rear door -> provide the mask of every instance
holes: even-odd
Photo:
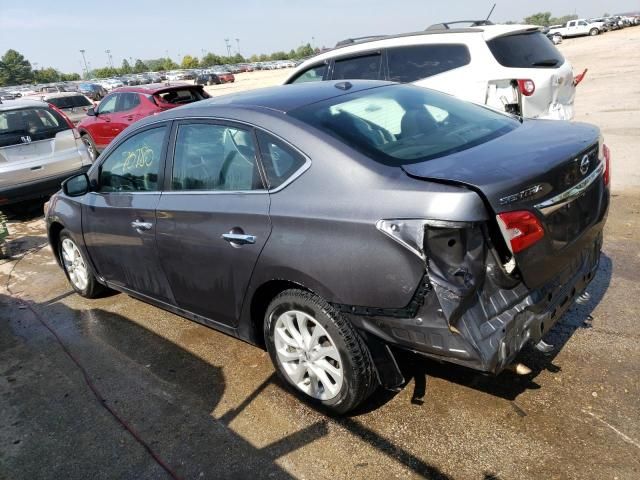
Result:
[[[66,172],[77,171],[82,165],[82,157],[79,153],[73,131],[65,119],[57,112],[43,105],[11,110],[0,111],[0,187],[17,185],[60,175]]]
[[[169,127],[165,124],[150,126],[130,136],[101,158],[100,168],[91,173],[98,182],[98,190],[85,196],[83,202],[83,227],[85,243],[99,274],[113,284],[159,300],[172,303],[172,296],[158,258],[156,246],[156,208],[159,201]]]
[[[173,166],[167,169],[168,191],[163,194],[157,208],[157,242],[160,259],[178,306],[191,312],[228,325],[234,325],[238,320],[245,293],[257,259],[271,232],[269,214],[269,196],[264,186],[252,130],[240,125],[205,121],[184,121],[177,123],[174,134]]]
[[[337,58],[332,63],[330,77],[333,80],[363,79],[374,80],[384,79],[386,76],[383,59],[383,50],[376,50],[368,52],[362,52],[358,54]]]
[[[130,125],[142,117],[141,113],[136,111],[140,106],[140,99],[138,94],[133,92],[124,92],[118,94],[118,100],[115,111],[111,116],[111,129],[113,137],[115,137],[123,131]]]

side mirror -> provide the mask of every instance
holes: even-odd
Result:
[[[70,197],[76,197],[84,195],[90,191],[90,182],[88,177],[86,173],[82,173],[69,178],[65,180],[62,184],[62,189],[65,194]]]
[[[95,107],[94,107],[87,109],[87,115],[90,116],[97,116],[97,111],[96,113]]]

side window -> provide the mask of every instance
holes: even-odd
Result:
[[[390,48],[387,53],[390,81],[402,82],[406,83],[429,77],[447,71],[466,65],[470,63],[470,56],[468,48],[464,45],[449,45],[445,44],[437,45],[425,45]]]
[[[140,100],[137,93],[123,93],[119,95],[120,99],[119,100],[119,104],[117,107],[117,111],[127,111],[131,110],[140,104]]]
[[[307,162],[304,157],[283,142],[264,132],[258,130],[257,134],[260,150],[262,155],[264,168],[266,172],[269,186],[272,189],[279,187],[301,167]]]
[[[172,189],[180,191],[206,190],[211,191],[242,191],[259,190],[264,189],[256,161],[256,152],[250,132],[228,126],[203,123],[179,125],[176,142],[172,178]]]
[[[99,114],[107,114],[115,112],[116,108],[116,104],[118,99],[118,94],[114,94],[109,96],[102,100],[99,106],[98,110]]]
[[[373,55],[361,56],[358,57],[336,60],[334,64],[333,77],[334,80],[345,79],[372,79],[376,80],[381,78],[381,55],[377,54]]]
[[[570,27],[571,27],[575,26],[576,22],[569,22],[567,26]]]
[[[581,26],[586,26],[588,25],[587,22],[583,21],[580,21],[579,24]]]
[[[126,140],[112,151],[100,167],[100,192],[121,192],[158,191],[158,177],[161,154],[164,143],[166,128],[164,126],[143,131]]]
[[[301,83],[319,81],[323,80],[323,78],[327,70],[327,64],[320,65],[310,68],[299,75],[290,83]]]

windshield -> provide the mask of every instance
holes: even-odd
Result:
[[[375,160],[385,164],[397,166],[425,161],[470,148],[502,135],[518,127],[520,122],[510,117],[438,92],[408,85],[396,85],[366,90],[337,97],[292,111],[290,115],[326,132]]]
[[[489,48],[496,59],[502,66],[513,68],[553,68],[561,66],[564,62],[564,58],[557,48],[550,42],[543,33],[536,31],[531,32],[508,35],[497,37],[487,42]]]

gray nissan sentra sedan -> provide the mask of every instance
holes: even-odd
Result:
[[[528,341],[546,347],[541,339],[591,281],[598,264],[609,199],[609,153],[596,127],[584,124],[514,118],[423,88],[372,81],[339,81],[277,87],[195,103],[136,123],[116,138],[87,173],[70,178],[51,201],[46,215],[50,244],[75,291],[88,298],[95,297],[108,287],[266,348],[280,376],[303,397],[334,412],[344,413],[362,402],[378,385],[394,389],[405,381],[394,359],[395,349],[405,349],[493,374],[513,365],[515,356]]]

